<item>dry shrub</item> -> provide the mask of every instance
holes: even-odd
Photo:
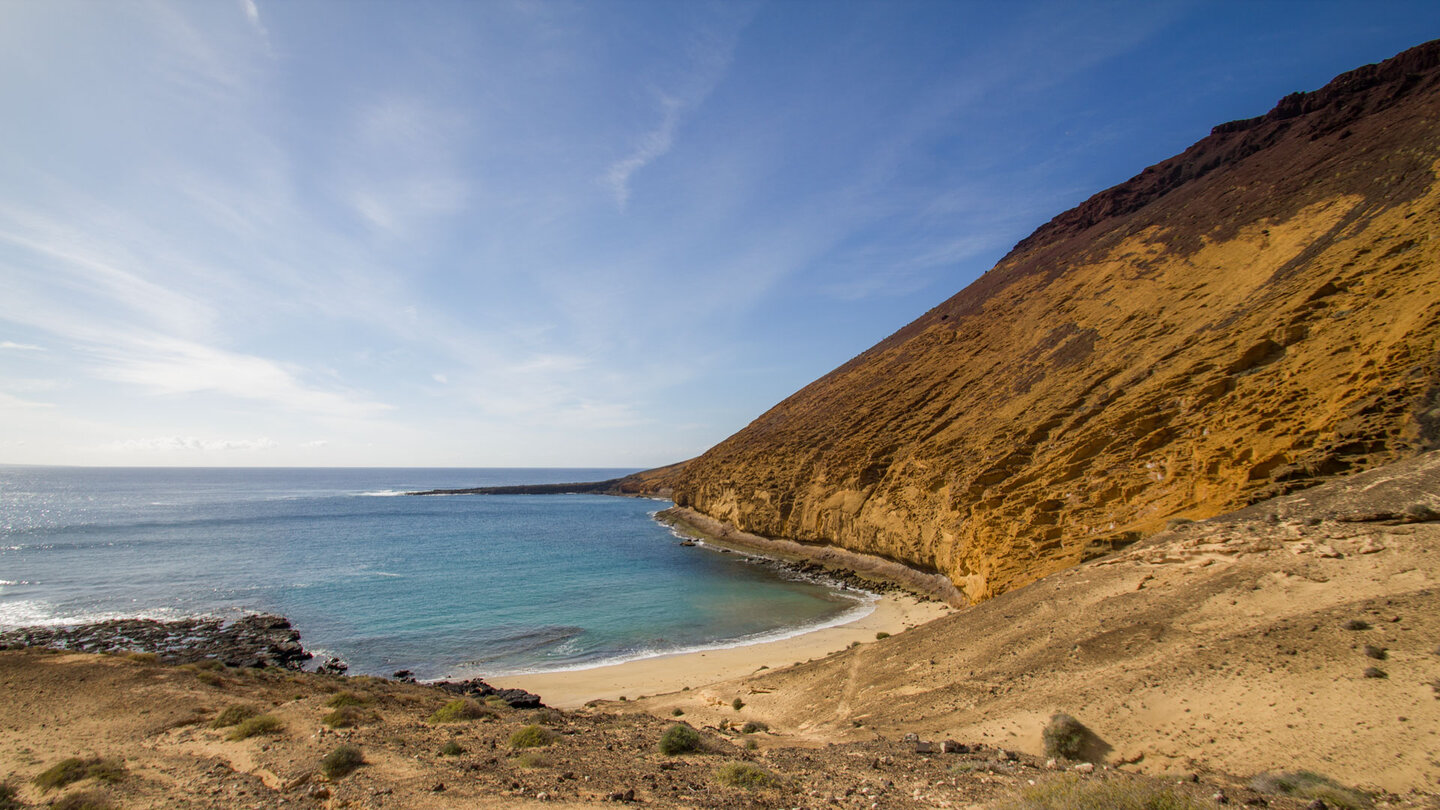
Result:
[[[1055,713],[1042,731],[1042,742],[1046,756],[1068,759],[1080,759],[1084,750],[1089,731],[1082,723],[1072,716],[1064,713]]]
[[[511,746],[517,748],[533,748],[551,745],[555,740],[555,734],[541,726],[531,724],[513,733],[510,738]]]
[[[773,787],[779,783],[779,779],[771,772],[761,767],[748,762],[730,762],[721,766],[714,771],[714,778],[721,783],[729,786],[747,789],[755,789]]]
[[[343,744],[336,748],[321,761],[321,771],[327,777],[333,779],[347,775],[365,763],[363,753],[358,747],[348,744]]]
[[[460,698],[449,702],[436,711],[428,718],[428,722],[435,723],[442,723],[463,722],[483,718],[493,718],[498,717],[493,710],[483,707],[472,699]]]
[[[234,726],[248,719],[260,714],[259,710],[254,706],[243,704],[230,705],[220,712],[211,723],[211,727],[216,729]]]
[[[253,736],[273,734],[279,733],[284,727],[282,721],[272,715],[266,714],[260,714],[241,721],[228,735],[226,739],[234,741],[243,740]]]
[[[1085,779],[1072,773],[1022,789],[1006,810],[1211,810],[1213,803],[1198,800],[1180,791],[1133,779]]]
[[[117,783],[123,781],[127,774],[122,761],[118,759],[94,757],[87,759],[72,757],[63,760],[35,777],[32,782],[43,791],[59,788],[86,779],[92,779],[108,783]]]
[[[1358,810],[1372,806],[1370,798],[1360,791],[1346,787],[1323,775],[1308,771],[1263,773],[1251,780],[1251,788],[1261,793],[1290,796],[1302,799],[1323,801],[1326,805],[1344,810]]]

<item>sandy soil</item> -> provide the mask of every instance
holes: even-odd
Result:
[[[613,700],[672,692],[822,658],[856,645],[876,641],[878,633],[894,635],[952,612],[944,603],[919,600],[908,595],[893,594],[880,597],[870,614],[847,624],[826,628],[787,639],[739,647],[644,659],[611,666],[572,671],[492,678],[487,681],[498,687],[517,687],[542,695],[548,705],[560,708],[576,708],[596,699]]]

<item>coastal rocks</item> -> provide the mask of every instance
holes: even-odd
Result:
[[[494,696],[499,698],[512,708],[521,709],[536,709],[545,707],[539,696],[519,688],[496,688],[480,679],[471,679],[463,681],[440,681],[432,685],[445,691],[465,697],[483,698]]]
[[[95,653],[108,652],[132,652],[153,653],[168,664],[214,660],[236,667],[300,669],[312,656],[300,643],[300,635],[285,617],[253,613],[231,622],[216,618],[196,618],[165,621],[146,619],[120,619],[75,626],[50,626],[22,628],[0,633],[0,647],[43,647]]]
[[[836,547],[944,576],[976,602],[1132,544],[1175,518],[1201,519],[1440,447],[1440,300],[1440,240],[1433,239],[1440,200],[1440,42],[1432,42],[1284,102],[1273,115],[1219,128],[1190,149],[1085,202],[1035,232],[975,283],[874,347],[772,408],[738,433],[659,481],[672,486],[676,503],[750,534],[787,539],[812,550]],[[1402,521],[1432,521],[1440,505],[1427,501],[1394,509]]]

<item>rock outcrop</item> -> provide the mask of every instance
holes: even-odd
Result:
[[[985,599],[1157,531],[1173,518],[1200,518],[1440,446],[1440,148],[1440,45],[1440,40],[1338,77],[1320,91],[1289,95],[1265,116],[1222,125],[1191,148],[1039,227],[981,279],[865,353],[795,394],[707,453],[646,485],[672,487],[675,500],[743,531],[876,555],[948,577],[974,601]]]

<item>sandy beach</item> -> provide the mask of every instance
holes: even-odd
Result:
[[[590,701],[653,696],[752,674],[762,669],[776,669],[836,653],[856,643],[875,642],[877,633],[897,634],[951,612],[951,608],[939,602],[922,602],[910,595],[891,594],[880,597],[871,613],[848,624],[819,629],[796,637],[745,646],[665,656],[582,670],[487,678],[493,686],[522,688],[540,695],[547,705],[566,709],[579,707]]]

